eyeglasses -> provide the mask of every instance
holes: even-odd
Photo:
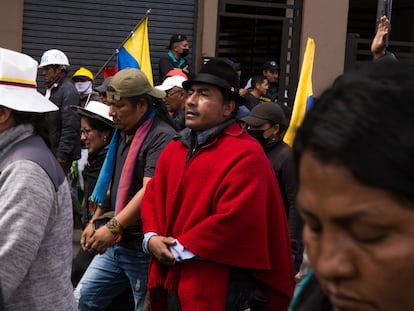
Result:
[[[89,134],[93,129],[91,128],[81,128],[80,130],[80,134],[83,135],[88,136]]]
[[[181,91],[182,90],[178,90],[178,91],[170,93],[166,92],[166,96],[167,98],[172,96],[176,94],[176,93],[180,93]]]

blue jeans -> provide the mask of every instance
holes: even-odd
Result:
[[[76,300],[78,301],[78,311],[84,311],[103,310],[111,301],[129,286],[131,286],[133,292],[135,303],[135,311],[141,311],[145,298],[147,290],[148,268],[149,260],[150,256],[138,250],[130,249],[118,245],[108,248],[104,254],[95,256],[79,283],[74,292]]]

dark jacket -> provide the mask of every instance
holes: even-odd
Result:
[[[99,94],[96,92],[91,92],[93,93],[89,94],[91,96],[87,96],[81,99],[80,100],[80,105],[81,107],[85,107],[85,105],[91,101],[97,101],[101,102],[101,100]]]
[[[86,227],[86,225],[91,218],[88,207],[88,200],[92,193],[97,182],[98,177],[107,153],[109,145],[91,154],[88,154],[87,162],[82,173],[84,181],[84,198],[82,208],[82,228]],[[95,256],[80,248],[74,259],[72,263],[72,272],[71,277],[72,285],[76,287],[93,258]]]
[[[108,150],[109,148],[109,144],[103,148],[91,154],[88,154],[88,158],[82,174],[84,181],[84,202],[82,206],[82,225],[86,225],[90,219],[88,207],[88,200],[92,193],[96,184],[97,180]]]
[[[301,238],[302,222],[296,207],[296,197],[298,186],[298,181],[296,173],[292,150],[283,140],[278,140],[264,146],[265,152],[272,165],[278,181],[287,217],[288,217],[289,229],[291,236],[293,253],[296,254],[298,243]]]
[[[49,125],[51,146],[52,151],[55,153],[56,157],[64,160],[67,162],[71,162],[80,158],[81,141],[80,138],[80,117],[75,112],[70,109],[71,105],[79,106],[80,102],[79,94],[71,81],[66,78],[59,84],[55,84],[52,86],[50,100],[59,107],[59,110],[54,112],[49,112],[47,115],[47,120]]]
[[[333,309],[329,299],[322,290],[312,270],[301,280],[289,307],[288,311],[332,311]]]
[[[181,69],[187,66],[188,64],[188,68],[189,72],[187,75],[189,79],[191,79],[193,75],[188,61],[184,58],[184,62],[180,65],[178,67],[178,64],[167,54],[160,56],[159,63],[159,80],[162,81],[167,73],[175,68],[177,68]]]
[[[395,55],[391,52],[385,51],[385,54],[381,57],[373,61],[376,62],[389,62],[391,63],[397,61],[397,59]]]
[[[180,109],[177,113],[172,114],[171,116],[175,124],[177,131],[180,131],[184,129],[185,127],[185,111],[184,109]]]
[[[260,99],[255,96],[249,92],[245,95],[243,96],[245,101],[245,106],[250,110],[251,110],[257,105],[260,103]]]

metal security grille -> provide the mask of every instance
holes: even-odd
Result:
[[[362,65],[366,62],[372,62],[372,55],[370,49],[371,43],[376,31],[376,20],[379,12],[384,12],[382,4],[386,1],[372,0],[361,1],[357,0],[349,0],[349,6],[346,47],[346,56],[344,69],[348,70]],[[399,60],[408,60],[412,61],[414,58],[414,32],[411,30],[414,29],[414,2],[411,0],[392,0],[392,6],[391,23],[392,25],[387,50],[394,53]]]
[[[284,98],[288,105],[292,107],[298,80],[298,66],[300,46],[300,38],[302,19],[302,0],[266,0],[259,1],[237,0],[219,0],[219,31],[217,43],[217,56],[235,58],[241,63],[242,69],[241,84],[245,83],[248,78],[255,74],[261,73],[264,62],[270,59],[275,59],[280,64],[279,83],[279,100]]]
[[[70,73],[82,66],[86,67],[96,73],[114,51],[150,8],[151,10],[149,17],[149,31],[150,49],[154,80],[158,82],[158,59],[166,50],[171,34],[182,33],[187,35],[191,46],[195,46],[197,0],[177,0],[173,1],[165,0],[142,1],[104,0],[24,0],[22,51],[39,60],[44,51],[53,48],[58,48],[66,53],[70,61]],[[102,75],[97,80],[98,85],[102,80]],[[109,65],[114,66],[115,58]]]

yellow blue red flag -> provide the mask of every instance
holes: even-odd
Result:
[[[303,60],[299,81],[293,107],[292,115],[289,126],[284,137],[284,142],[291,146],[292,146],[295,137],[296,131],[301,124],[306,113],[311,107],[313,103],[312,75],[315,50],[315,44],[313,38],[308,38]]]
[[[150,54],[148,32],[148,17],[145,17],[133,33],[132,35],[119,50],[117,58],[117,63],[118,71],[127,68],[137,68],[144,72],[152,86],[153,84],[153,80],[152,67],[151,63]]]

